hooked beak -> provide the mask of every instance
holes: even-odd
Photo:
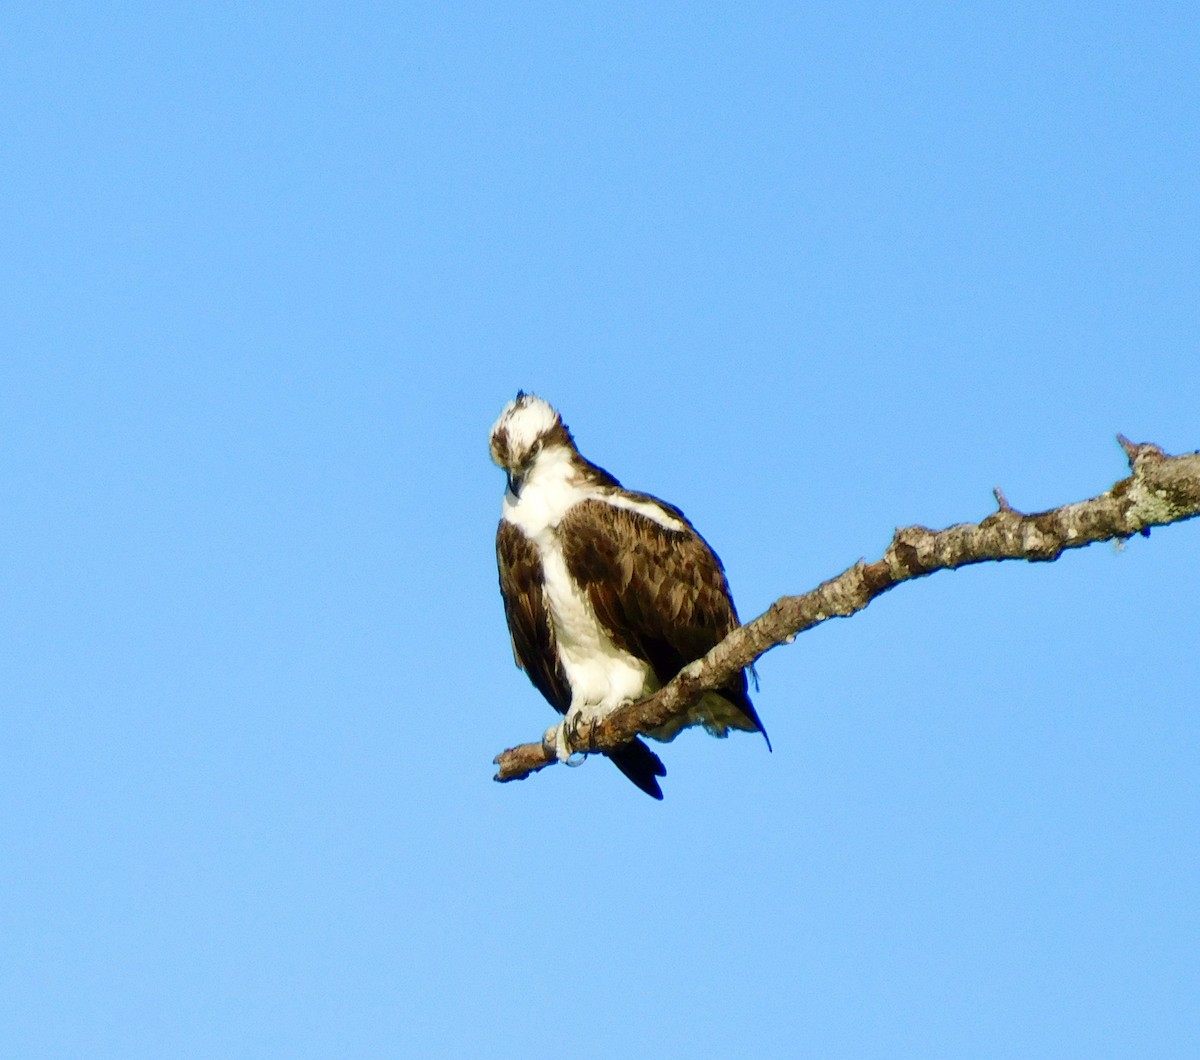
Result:
[[[507,469],[506,471],[508,491],[518,497],[526,475],[523,471]]]

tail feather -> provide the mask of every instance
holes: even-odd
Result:
[[[732,728],[750,732],[757,731],[763,736],[769,752],[773,750],[770,738],[759,716],[748,695],[744,679],[741,680],[740,687],[727,685],[721,688],[718,694],[734,706],[745,719],[745,724],[739,719],[723,717],[719,719]],[[726,735],[725,731],[715,732],[710,727],[709,731],[722,736]]]
[[[636,739],[618,748],[605,753],[627,778],[645,793],[658,800],[664,797],[656,777],[665,777],[667,771],[661,760],[640,739]]]
[[[739,703],[739,708],[753,724],[755,729],[762,734],[766,743],[769,752],[773,751],[770,738],[756,710],[751,703],[748,697],[745,697],[743,702]]]

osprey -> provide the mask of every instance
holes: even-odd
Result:
[[[704,655],[739,624],[721,561],[679,509],[652,496],[627,490],[609,473],[582,457],[560,415],[543,399],[520,391],[491,428],[490,449],[493,461],[507,473],[507,484],[497,536],[499,580],[516,663],[565,720],[545,734],[564,762],[569,758],[564,729],[605,716],[623,704],[643,698],[669,682],[684,666]],[[659,741],[671,741],[682,728],[698,724],[720,738],[733,729],[766,733],[749,697],[743,670],[716,691],[708,693],[684,715],[649,734]],[[638,738],[606,754],[628,778],[651,797],[663,798],[657,778],[667,773],[660,759]]]

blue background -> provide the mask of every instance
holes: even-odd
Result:
[[[487,428],[519,386],[559,406],[585,453],[624,481],[681,505],[724,558],[743,618],[883,550],[896,524],[945,525],[989,514],[994,484],[1029,511],[1097,494],[1127,473],[1116,431],[1178,451],[1200,447],[1200,17],[1194,3],[628,4],[6,4],[0,27],[0,1053],[14,1057],[648,1056],[661,1057],[1200,1056],[1200,694],[1200,524],[1036,564],[979,566],[899,588],[850,621],[828,623],[762,659],[758,706],[775,742],[687,733],[666,749],[666,802],[655,805],[602,762],[493,785],[493,754],[539,734],[554,715],[512,663],[491,551],[504,477],[487,461]]]

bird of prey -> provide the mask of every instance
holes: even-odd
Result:
[[[520,392],[503,410],[491,430],[489,452],[508,477],[496,542],[500,585],[516,663],[565,721],[546,732],[564,762],[569,756],[563,728],[606,716],[624,703],[641,699],[669,682],[684,666],[704,655],[739,624],[721,561],[680,510],[652,496],[623,488],[616,478],[581,455],[559,413],[540,397]],[[733,729],[766,733],[748,695],[744,670],[649,736],[668,742],[685,727],[699,724],[718,737]],[[658,800],[663,796],[657,779],[667,773],[660,759],[640,738],[605,753],[636,786]]]

